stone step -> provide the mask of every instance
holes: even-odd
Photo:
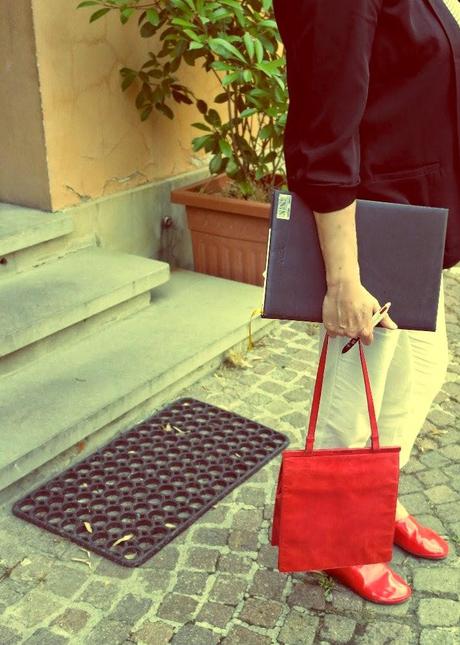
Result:
[[[0,433],[0,501],[21,495],[107,443],[117,434],[144,420],[176,397],[176,393],[217,368],[229,348],[246,353],[248,341],[248,324],[253,310],[261,306],[262,287],[176,268],[171,275],[170,280],[153,291],[151,305],[142,311],[99,330],[87,338],[43,357],[2,382],[0,390],[0,408],[3,412]],[[251,322],[253,341],[266,334],[277,321],[254,317]]]
[[[98,247],[89,247],[44,264],[30,271],[13,275],[0,281],[0,380],[52,351],[71,345],[79,339],[95,332],[102,325],[125,317],[150,304],[150,290],[169,280],[169,263]]]
[[[70,213],[60,212],[49,212],[8,203],[0,203],[0,285],[2,279],[29,269],[36,265],[43,263],[53,255],[59,255],[58,248],[62,256],[66,252],[64,247],[69,243],[65,240],[74,229],[73,219]],[[89,239],[79,240],[74,246],[84,246],[95,245],[94,235]]]

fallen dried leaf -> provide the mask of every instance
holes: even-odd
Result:
[[[436,428],[433,427],[429,432],[430,432],[430,434],[436,435],[447,434],[448,432],[448,430],[443,430]]]
[[[250,367],[250,363],[247,361],[242,353],[233,350],[229,350],[225,355],[224,362],[237,367]]]
[[[71,560],[81,562],[89,566],[90,569],[92,569],[92,565],[90,561],[79,558],[71,558]]]
[[[129,534],[120,538],[113,543],[112,546],[115,546],[123,542],[127,541],[133,537],[133,534]]]
[[[27,566],[27,565],[31,564],[32,561],[28,558],[27,557],[25,558],[21,561],[21,565],[23,566]]]
[[[84,520],[84,524],[86,529],[89,533],[93,533],[93,530],[90,523],[85,521]]]
[[[169,528],[175,528],[177,525],[173,523],[164,523],[164,527],[165,526]]]

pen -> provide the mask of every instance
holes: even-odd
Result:
[[[391,305],[391,302],[387,302],[386,304],[382,306],[380,310],[373,315],[371,321],[373,326],[377,325],[380,321],[384,317],[388,310]],[[359,337],[354,337],[346,344],[342,350],[342,354],[346,352],[353,347],[355,343],[359,341]]]

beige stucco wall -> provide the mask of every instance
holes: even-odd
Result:
[[[75,10],[77,3],[71,0],[33,0],[34,20],[40,76],[53,210],[76,203],[82,198],[105,196],[134,186],[168,177],[194,168],[193,159],[203,157],[202,153],[196,155],[191,150],[190,139],[201,133],[190,125],[196,118],[197,112],[195,106],[173,105],[176,116],[172,121],[155,110],[146,122],[141,122],[134,104],[136,91],[133,86],[126,92],[121,92],[119,67],[138,67],[146,60],[148,51],[157,47],[153,39],[140,39],[135,15],[126,25],[121,25],[116,11],[89,25],[88,21],[93,8]],[[216,86],[216,80],[201,70],[184,67],[178,77],[211,94]]]
[[[16,59],[20,52],[30,52],[20,68],[23,77],[32,75],[38,65],[39,79],[28,80],[29,90],[26,99],[33,116],[28,126],[32,130],[33,154],[28,158],[14,143],[20,135],[20,127],[16,115],[23,97],[11,95],[0,98],[0,110],[8,101],[10,106],[9,122],[3,126],[7,130],[11,128],[11,145],[7,153],[17,171],[0,175],[0,199],[51,210],[56,210],[192,170],[205,165],[203,152],[193,153],[190,139],[203,133],[189,124],[202,119],[194,105],[169,103],[175,114],[173,121],[154,110],[145,122],[141,122],[134,101],[136,90],[133,85],[125,92],[121,92],[119,68],[125,66],[137,68],[147,59],[146,51],[158,49],[153,40],[139,38],[136,15],[125,25],[121,24],[116,11],[89,25],[88,19],[94,8],[76,10],[77,0],[32,0],[33,32],[30,17],[30,0],[5,0],[13,16],[7,15],[12,42],[22,32],[22,42],[16,44],[12,57]],[[192,85],[198,95],[214,96],[220,88],[216,78],[199,67],[192,68],[184,65],[176,72],[180,82]],[[29,175],[34,163],[34,181],[24,182],[13,191],[13,177]],[[22,8],[27,8],[28,22],[25,29],[16,19]],[[33,55],[36,48],[37,66],[33,65]],[[31,159],[35,156],[41,160],[41,165]],[[20,83],[11,76],[10,84]],[[43,115],[40,124],[40,98]],[[216,108],[223,112],[224,105]]]
[[[49,209],[51,204],[47,169],[45,139],[41,106],[32,19],[31,0],[3,0],[1,4],[0,25],[0,195],[0,201],[15,203]]]

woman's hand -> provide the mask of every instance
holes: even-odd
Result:
[[[323,323],[329,336],[333,338],[337,336],[360,337],[364,345],[370,345],[373,341],[373,326],[371,321],[372,315],[381,309],[381,304],[361,283],[358,279],[352,279],[328,286],[322,309]],[[396,328],[395,324],[387,313],[379,324],[390,329]]]

